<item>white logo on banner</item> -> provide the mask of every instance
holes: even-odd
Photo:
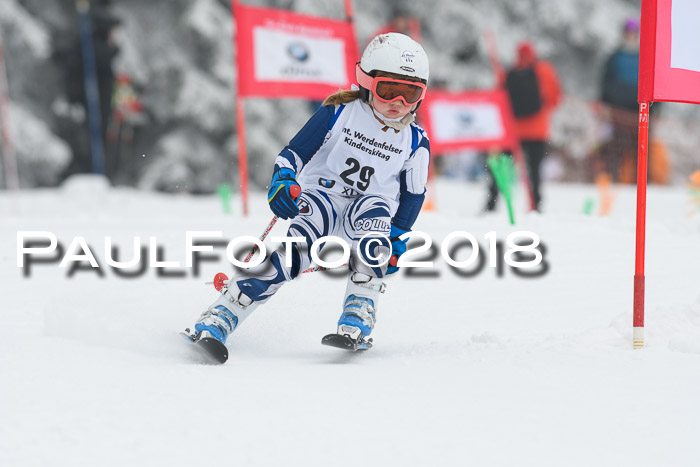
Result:
[[[460,103],[436,102],[430,106],[431,119],[433,123],[432,127],[431,138],[441,142],[453,142],[469,140],[484,140],[499,139],[504,136],[504,128],[499,106],[489,103]]]
[[[255,27],[253,33],[254,40],[255,78],[259,81],[273,81],[310,82],[341,86],[347,84],[345,52],[345,47],[342,39],[330,37],[312,37],[301,34],[297,34],[264,27]]]
[[[685,69],[697,72],[700,72],[700,54],[697,47],[700,42],[700,28],[696,25],[700,16],[700,3],[696,0],[673,0],[671,5],[672,9],[671,16],[672,27],[671,50],[671,67]]]

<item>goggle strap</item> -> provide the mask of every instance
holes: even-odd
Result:
[[[362,87],[371,91],[372,89],[374,78],[369,75],[362,70],[358,62],[356,65],[356,77],[359,85]]]

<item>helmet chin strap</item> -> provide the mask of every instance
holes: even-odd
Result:
[[[414,113],[416,106],[412,107],[410,112],[400,119],[395,120],[387,119],[376,110],[373,104],[374,98],[373,94],[370,91],[369,98],[369,104],[376,119],[383,125],[382,131],[386,132],[391,127],[396,133],[408,127],[415,119]]]

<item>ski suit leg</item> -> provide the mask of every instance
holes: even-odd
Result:
[[[374,277],[383,277],[386,273],[388,265],[386,260],[389,256],[391,249],[389,238],[391,227],[391,217],[389,205],[382,197],[372,195],[359,197],[348,205],[343,212],[343,234],[351,243],[350,268],[353,272],[359,272]]]
[[[382,198],[377,196],[364,196],[355,200],[345,209],[343,217],[343,229],[345,234],[352,242],[350,267],[352,272],[348,279],[341,317],[338,322],[338,334],[346,335],[357,341],[369,336],[375,324],[379,293],[383,293],[385,286],[381,279],[386,274],[391,247],[389,240],[391,224],[391,216],[388,203]]]
[[[336,231],[339,220],[339,213],[338,202],[323,191],[312,189],[303,192],[299,203],[300,213],[291,223],[287,233],[288,237],[304,237],[305,242],[293,244],[290,249],[291,259],[291,266],[287,266],[287,254],[283,244],[259,265],[242,271],[234,280],[240,291],[255,302],[264,303],[283,285],[293,279],[311,264],[310,248],[315,241],[323,236],[332,235]]]
[[[303,193],[299,204],[301,213],[292,222],[287,233],[287,237],[303,237],[305,242],[295,244],[290,248],[291,266],[286,265],[287,255],[283,244],[259,265],[242,271],[223,288],[219,297],[200,317],[194,327],[197,332],[206,332],[224,344],[228,337],[260,304],[265,302],[283,285],[294,278],[311,264],[310,247],[317,239],[335,232],[339,223],[338,206],[344,205],[325,193],[311,189]]]

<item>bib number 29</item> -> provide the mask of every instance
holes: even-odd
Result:
[[[359,179],[356,186],[357,190],[365,191],[369,186],[371,177],[375,171],[374,167],[368,166],[362,167],[356,159],[352,158],[348,158],[345,163],[349,168],[341,172],[340,176],[344,182],[350,186],[355,186],[356,180],[350,177],[351,176],[359,172]]]

